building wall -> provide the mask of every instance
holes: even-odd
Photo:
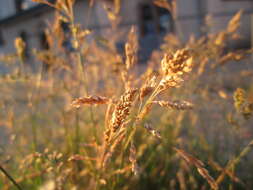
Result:
[[[6,53],[14,51],[14,42],[15,38],[19,36],[22,31],[26,32],[28,36],[28,43],[29,47],[39,47],[39,41],[38,37],[40,33],[44,30],[47,22],[51,22],[54,17],[53,11],[49,11],[42,14],[25,19],[10,22],[0,28],[4,41],[4,45],[0,47],[0,53]],[[91,8],[89,6],[87,1],[78,1],[74,8],[75,15],[75,19],[76,23],[80,23],[84,28],[94,29],[96,34],[101,35],[112,35],[108,32],[111,30],[111,26],[110,22],[107,17],[106,13],[102,4],[98,2]],[[123,2],[122,9],[122,25],[121,29],[127,31],[130,26],[138,23],[138,18],[137,3],[143,0],[129,0]],[[11,5],[13,6],[9,6],[9,11],[12,12],[14,4]],[[2,6],[0,3],[0,7],[6,7]],[[8,0],[7,2],[13,2]],[[4,1],[0,1],[1,3]]]
[[[185,42],[189,39],[190,35],[200,36],[201,34],[201,30],[200,30],[202,22],[202,16],[204,16],[203,7],[203,2],[206,0],[186,0],[188,1],[183,0],[179,0],[177,1],[176,18],[176,32],[179,36],[180,39]]]
[[[208,13],[213,16],[213,18],[214,24],[212,28],[212,32],[216,32],[223,28],[225,28],[230,19],[235,15],[238,11],[243,10],[243,14],[241,20],[241,25],[239,29],[239,32],[243,39],[237,42],[233,45],[240,47],[248,47],[252,44],[250,44],[251,34],[251,15],[253,12],[253,1],[248,0],[250,1],[245,0],[241,1],[237,0],[232,1],[230,0],[208,0],[207,6],[208,10]]]
[[[244,44],[249,44],[250,40],[250,15],[253,10],[253,2],[249,1],[245,1],[215,0],[177,0],[177,5],[175,25],[175,32],[183,41],[187,41],[190,35],[194,34],[196,36],[202,35],[201,26],[204,20],[204,16],[208,14],[212,15],[214,19],[214,24],[210,32],[216,32],[223,28],[235,13],[241,9],[245,10],[242,20],[242,26],[239,32],[243,35],[244,39],[241,46]],[[0,48],[0,53],[14,52],[14,47],[13,42],[16,37],[19,36],[21,31],[26,31],[28,35],[29,47],[39,47],[39,41],[38,36],[43,30],[45,26],[45,22],[53,20],[54,14],[51,10],[36,16],[20,20],[14,21],[0,28],[5,43]],[[110,30],[111,26],[103,7],[100,1],[97,1],[92,9],[88,6],[88,1],[79,1],[75,6],[76,22],[80,23],[86,27],[95,30],[95,33],[99,35],[112,36]],[[122,2],[121,25],[119,33],[119,38],[126,38],[126,34],[131,25],[135,25],[139,30],[140,24],[140,4],[148,1],[144,0],[123,0]],[[0,19],[15,14],[15,9],[14,0],[0,0]],[[152,36],[142,37],[142,42],[146,46],[156,39]],[[157,47],[159,44],[154,43]]]
[[[205,15],[211,15],[213,19],[213,25],[210,32],[217,32],[226,27],[229,21],[239,10],[243,10],[243,15],[241,21],[241,26],[238,32],[245,38],[239,42],[238,42],[237,46],[250,46],[249,42],[251,37],[251,31],[250,16],[253,12],[253,1],[249,0],[190,0],[178,0],[177,13],[177,32],[183,41],[187,40],[191,34],[198,36],[202,35],[201,26],[204,22]]]
[[[14,1],[10,0],[1,0],[0,3],[0,19],[2,19],[14,14],[15,14],[15,6]]]

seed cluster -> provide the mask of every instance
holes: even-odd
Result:
[[[189,102],[185,101],[153,101],[153,103],[158,104],[162,107],[165,107],[178,110],[192,109],[193,108],[193,104]]]
[[[104,104],[108,103],[109,99],[105,97],[97,96],[93,95],[93,96],[84,97],[78,98],[73,101],[71,105],[72,106],[76,108],[78,108],[82,105],[87,104],[89,105]]]
[[[161,63],[163,78],[160,83],[161,90],[162,89],[166,89],[172,87],[177,87],[179,86],[182,81],[183,83],[182,75],[191,71],[192,69],[192,58],[190,55],[189,51],[185,49],[183,49],[176,51],[176,53],[174,55],[170,54],[166,54],[161,62]]]
[[[133,101],[136,93],[137,91],[137,89],[131,89],[127,91],[121,96],[121,97],[119,102],[117,104],[113,113],[111,122],[111,126],[110,128],[115,132],[118,130],[129,114],[129,111],[131,107]]]

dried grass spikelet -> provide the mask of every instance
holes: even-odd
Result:
[[[112,24],[118,24],[116,20],[120,18],[119,15],[121,8],[121,0],[114,0],[112,5],[112,1],[106,0],[108,1],[104,1],[105,3],[103,5],[105,11],[106,11],[108,19],[110,20]]]
[[[25,51],[26,45],[22,38],[18,37],[17,39],[16,37],[14,44],[15,42],[15,47],[18,55],[20,59],[24,60],[25,58]]]
[[[85,160],[85,157],[81,155],[77,154],[74,155],[69,158],[68,159],[69,162],[76,161]]]
[[[145,107],[144,105],[143,111],[142,109],[141,113],[139,113],[139,115],[137,117],[137,121],[141,121],[150,111],[152,107],[152,103],[147,103]]]
[[[145,86],[141,88],[140,91],[140,99],[143,100],[143,98],[150,94],[154,89],[154,87],[146,86]]]
[[[159,139],[163,138],[161,137],[161,133],[160,132],[156,130],[152,127],[151,126],[150,124],[144,124],[144,128],[148,130],[147,131],[153,135],[155,137]]]
[[[187,62],[188,59],[190,58],[189,51],[185,49],[181,49],[183,50],[178,50],[174,55],[170,54],[166,54],[163,59],[161,63],[162,71],[164,75],[174,74],[178,75],[182,75],[184,72],[188,72],[191,71],[191,62]]]
[[[227,99],[228,97],[227,93],[223,90],[219,90],[218,93],[219,96],[224,99]]]
[[[246,99],[246,94],[244,90],[240,88],[236,88],[238,89],[234,92],[234,97],[233,95],[234,101],[234,107],[236,108],[237,112],[241,113],[242,115],[245,119],[249,119],[253,113],[253,103],[248,101],[247,97]]]
[[[156,76],[153,76],[150,80],[149,77],[146,81],[146,82],[142,88],[141,86],[140,93],[140,100],[142,100],[148,95],[152,92],[153,92],[154,89],[156,85]]]
[[[230,20],[227,27],[227,31],[228,33],[232,33],[236,31],[240,26],[240,22],[243,11],[241,9],[240,11],[236,13],[234,17]]]
[[[126,167],[119,169],[113,171],[113,174],[124,174],[131,170],[132,170],[132,166],[131,165],[127,165]]]
[[[133,75],[128,73],[127,70],[123,70],[121,73],[121,77],[123,82],[124,82],[125,89],[129,89],[133,88],[134,84],[135,80],[134,82],[134,77]]]
[[[107,128],[104,133],[104,141],[108,144],[111,136],[112,130],[109,128]]]
[[[184,150],[180,149],[174,147],[174,150],[183,158],[190,164],[194,165],[197,169],[197,170],[202,177],[205,178],[211,187],[211,188],[216,190],[218,189],[218,185],[214,179],[210,176],[208,170],[207,170],[203,167],[205,166],[204,163],[191,155],[185,152]]]
[[[223,31],[220,32],[215,36],[214,41],[213,43],[217,46],[224,46],[225,44],[225,42],[227,38],[227,33]]]
[[[193,104],[189,102],[185,101],[154,101],[151,103],[158,104],[162,107],[165,107],[173,109],[182,110],[191,109],[193,108]]]
[[[70,162],[84,160],[96,160],[96,158],[89,157],[87,156],[83,156],[78,154],[74,154],[76,155],[71,155],[73,156],[69,157],[67,161]]]
[[[161,89],[166,89],[172,87],[179,87],[181,83],[183,80],[182,75],[191,71],[192,69],[192,58],[190,55],[189,51],[185,49],[183,49],[176,51],[177,52],[173,55],[171,54],[166,54],[162,60],[161,62],[161,66],[163,75],[163,79],[161,81],[159,85]]]
[[[153,3],[157,6],[161,7],[162,8],[169,9],[167,10],[171,11],[171,6],[168,2],[167,0],[154,0]]]
[[[131,162],[132,168],[132,172],[135,174],[133,175],[138,175],[139,173],[139,168],[137,162],[136,153],[136,149],[133,143],[131,143],[130,150],[129,161]]]
[[[223,65],[229,61],[236,60],[234,61],[239,61],[243,59],[244,57],[245,59],[245,54],[242,52],[229,52],[229,53],[223,56],[219,59],[218,64]]]
[[[113,113],[114,109],[114,105],[112,100],[108,102],[107,109],[105,115],[105,123],[106,129],[108,129],[110,124],[110,119]]]
[[[71,105],[72,107],[79,108],[80,106],[85,104],[90,105],[106,104],[109,102],[109,99],[105,97],[97,96],[87,96],[89,97],[84,97],[78,98],[73,101],[72,101]]]
[[[172,16],[175,17],[176,13],[176,1],[174,0],[170,1],[170,3],[166,0],[154,0],[153,2],[156,6],[166,9],[171,13],[172,13]]]
[[[130,112],[130,109],[134,100],[134,98],[138,90],[136,89],[129,89],[121,96],[119,101],[116,106],[113,112],[111,121],[110,126],[110,130],[111,128],[113,132],[116,132],[121,126],[126,119]]]
[[[241,88],[237,88],[235,92],[234,93],[233,97],[234,101],[234,105],[237,111],[240,112],[241,108],[246,101],[245,95],[245,91],[242,89]]]
[[[135,62],[135,58],[133,54],[133,50],[128,42],[127,44],[126,42],[125,46],[126,60],[126,68],[129,69],[133,66],[136,61]]]
[[[121,132],[114,141],[108,142],[107,140],[107,145],[111,145],[106,147],[106,151],[104,153],[101,163],[103,168],[104,168],[108,165],[107,164],[115,151],[117,146],[120,144],[125,137],[125,131],[121,131]]]
[[[128,120],[124,122],[121,125],[121,126],[119,130],[118,129],[116,134],[115,132],[117,131],[114,132],[111,128],[107,128],[104,134],[104,138],[105,142],[109,145],[110,144],[116,139],[124,133],[126,132],[127,125],[128,125],[130,120]]]
[[[128,35],[128,40],[126,44],[125,45],[126,62],[126,69],[128,70],[134,66],[137,62],[137,56],[138,46],[138,42],[135,28],[133,27],[132,27]]]
[[[253,111],[253,103],[246,102],[248,103],[246,105],[242,107],[242,114],[245,119],[250,119],[251,115],[252,117]]]
[[[202,59],[200,65],[199,64],[197,72],[198,76],[204,73],[206,66],[209,60],[206,56],[205,58]]]

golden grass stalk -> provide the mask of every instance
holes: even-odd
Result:
[[[222,172],[223,174],[223,172],[228,176],[235,182],[238,183],[243,184],[243,182],[237,177],[235,175],[232,171],[225,169],[227,168],[222,168],[218,163],[213,160],[209,160],[209,164],[218,171]]]
[[[207,180],[207,181],[211,187],[211,188],[216,190],[218,189],[218,185],[214,179],[209,174],[208,170],[207,170],[203,167],[205,166],[203,162],[194,157],[188,153],[187,154],[184,150],[180,149],[174,147],[174,150],[183,158],[190,164],[194,165],[197,169],[197,170],[202,177]]]
[[[236,166],[241,160],[241,159],[249,153],[253,146],[253,140],[249,142],[247,146],[243,149],[237,157],[229,161],[227,165],[220,175],[216,180],[216,183],[219,184],[223,181],[225,177],[228,173],[228,170],[230,173],[230,170]]]

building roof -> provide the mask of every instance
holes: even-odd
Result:
[[[40,15],[41,14],[47,11],[53,9],[50,7],[46,5],[40,4],[39,5],[32,7],[26,10],[23,10],[15,14],[0,20],[0,27],[4,26],[5,25],[12,24],[18,21],[26,19],[31,17],[32,16]]]

